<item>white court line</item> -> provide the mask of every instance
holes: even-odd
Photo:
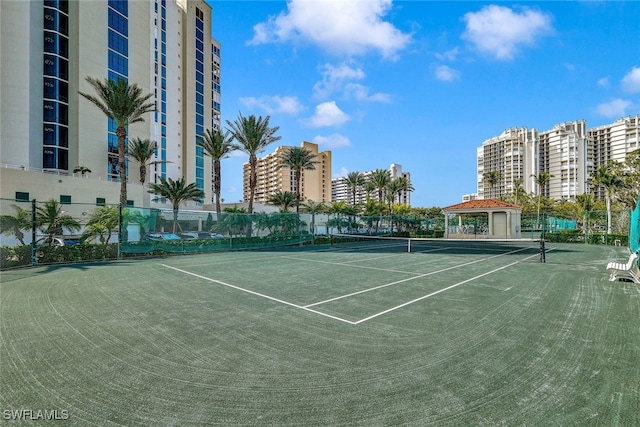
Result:
[[[391,308],[354,322],[356,325],[377,317],[383,315],[419,301],[423,300],[443,292],[449,290],[477,279],[507,268],[519,263],[523,261],[540,255],[538,254],[533,255],[498,268],[455,284],[407,302]]]
[[[509,254],[515,253],[529,249],[527,248],[522,248],[520,249],[497,255],[464,263],[438,270],[408,278],[366,289],[337,297],[303,306],[305,308],[315,306],[349,297],[383,288],[416,279],[439,273],[450,270],[460,268],[483,261]]]
[[[261,297],[270,300],[318,314],[336,320],[351,324],[355,324],[354,322],[311,309],[273,297],[253,291],[233,285],[214,279],[174,267],[164,264],[160,264],[164,267],[186,274],[208,281],[215,283]]]

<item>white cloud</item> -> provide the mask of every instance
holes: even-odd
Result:
[[[597,106],[597,111],[601,116],[609,118],[617,118],[621,117],[625,115],[625,110],[632,104],[630,101],[617,98],[611,101],[606,103],[602,103]]]
[[[501,60],[511,60],[522,46],[531,46],[541,37],[553,33],[552,20],[551,15],[525,8],[519,13],[507,7],[495,5],[489,5],[477,12],[469,12],[463,16],[466,23],[466,29],[461,38],[468,40],[480,51]]]
[[[351,145],[349,138],[345,136],[338,133],[333,134],[328,136],[321,136],[319,135],[313,138],[312,142],[313,142],[319,145],[324,149],[334,149],[348,147]]]
[[[610,86],[610,81],[609,77],[605,77],[600,79],[597,81],[598,86],[607,88],[608,87]]]
[[[459,47],[456,47],[452,49],[443,53],[436,53],[435,55],[437,59],[444,61],[455,61],[459,53]]]
[[[435,72],[435,76],[437,80],[448,82],[456,80],[460,78],[460,72],[448,66],[444,65],[436,66]]]
[[[354,99],[358,101],[372,102],[391,103],[391,95],[379,92],[373,94],[369,94],[369,88],[360,84],[356,83],[350,83],[345,86],[344,92],[346,96]]]
[[[327,63],[323,67],[322,80],[314,85],[314,93],[317,98],[325,98],[336,92],[341,91],[346,81],[361,80],[366,76],[363,70],[359,68],[355,68],[343,63],[343,64],[336,66]]]
[[[349,170],[344,167],[341,167],[338,171],[333,173],[332,175],[332,179],[336,179],[343,178],[347,176],[349,172]]]
[[[636,93],[640,92],[640,67],[634,67],[622,78],[622,87],[625,92],[630,93]]]
[[[349,115],[345,113],[336,105],[335,101],[331,101],[322,103],[316,106],[314,115],[306,121],[307,125],[311,127],[323,127],[338,126],[343,124],[351,119]]]
[[[372,50],[380,53],[383,57],[394,59],[399,51],[406,47],[411,40],[411,36],[402,32],[391,24],[382,20],[392,7],[392,0],[369,0],[365,1],[343,0],[322,1],[290,0],[287,4],[288,10],[276,16],[271,16],[267,21],[254,26],[254,38],[247,43],[255,45],[266,43],[286,42],[297,40],[314,44],[328,52],[341,55],[360,55]]]
[[[290,115],[295,115],[304,110],[304,107],[297,97],[291,96],[282,96],[276,95],[274,96],[263,96],[259,98],[251,97],[246,97],[240,98],[240,102],[249,109],[258,108],[263,110],[270,114],[280,113]]]

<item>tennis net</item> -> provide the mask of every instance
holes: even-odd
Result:
[[[438,253],[455,255],[510,254],[525,255],[540,253],[540,242],[536,240],[515,240],[469,239],[449,239],[389,237],[362,235],[334,234],[331,237],[331,245],[334,250],[357,251],[411,253]]]

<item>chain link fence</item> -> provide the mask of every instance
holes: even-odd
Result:
[[[411,214],[407,215],[356,215],[317,213],[257,213],[249,214],[239,211],[217,213],[208,211],[160,209],[128,206],[67,203],[63,200],[37,201],[33,200],[0,199],[0,268],[7,268],[77,262],[114,260],[133,257],[281,247],[288,245],[303,245],[328,243],[330,234],[355,234],[387,236],[441,238],[445,235],[444,215],[428,216]],[[631,215],[629,211],[612,211],[609,230],[606,210],[587,213],[580,219],[565,219],[546,214],[521,217],[521,238],[542,239],[549,241],[628,246]],[[458,231],[472,238],[483,238],[488,231],[487,215],[464,216]]]

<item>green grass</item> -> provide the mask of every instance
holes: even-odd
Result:
[[[247,425],[452,425],[594,425],[621,426],[640,425],[640,288],[637,284],[607,281],[606,262],[627,259],[623,248],[582,245],[548,244],[547,264],[542,264],[530,253],[489,258],[495,254],[430,253],[418,254],[297,250],[206,254],[100,265],[76,265],[3,272],[0,288],[0,410],[67,410],[66,426]],[[303,309],[299,307],[376,287],[381,288]],[[453,285],[458,285],[428,298],[423,297]]]

